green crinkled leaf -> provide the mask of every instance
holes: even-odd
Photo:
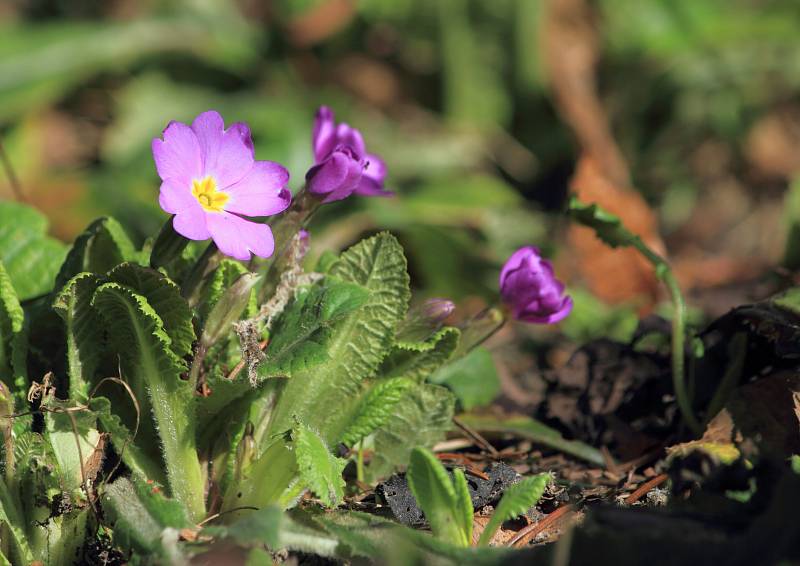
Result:
[[[378,374],[381,378],[403,377],[421,382],[440,367],[446,363],[458,346],[461,331],[453,327],[445,327],[423,342],[404,342],[395,344],[389,354],[381,364]]]
[[[394,413],[396,407],[410,389],[416,387],[416,383],[412,380],[404,377],[373,381],[363,394],[350,423],[339,441],[347,446],[352,446],[357,442],[387,423]]]
[[[145,389],[151,405],[155,422],[162,445],[169,483],[173,496],[187,505],[193,514],[201,514],[203,507],[203,484],[195,447],[195,421],[193,411],[187,410],[192,407],[193,393],[191,386],[179,377],[187,369],[186,364],[171,348],[173,343],[160,316],[145,297],[118,283],[107,283],[100,286],[95,293],[92,303],[105,321],[112,348],[119,354],[124,374],[134,386],[134,391]],[[156,279],[139,267],[117,273],[117,277],[124,280],[142,273],[141,283],[171,317],[174,328],[191,324],[189,312],[183,297],[173,295],[174,285],[165,278]],[[164,292],[158,288],[157,283],[169,291]],[[171,294],[176,304],[169,304]],[[148,418],[148,413],[143,412],[142,419]],[[181,312],[188,318],[180,320]]]
[[[552,476],[546,473],[533,476],[525,477],[517,483],[507,488],[504,493],[502,498],[480,537],[479,546],[484,546],[488,544],[497,530],[505,521],[527,513],[531,507],[535,505],[544,493],[547,487],[552,481]]]
[[[92,412],[97,416],[101,429],[109,434],[110,440],[116,452],[131,471],[141,479],[152,480],[160,484],[164,485],[168,482],[160,459],[155,459],[135,442],[132,431],[123,423],[119,416],[111,411],[112,405],[108,398],[96,396],[90,400],[89,405]],[[142,436],[140,430],[136,438]],[[147,415],[143,414],[141,418],[146,419]]]
[[[18,495],[10,491],[3,477],[0,475],[0,523],[4,524],[10,534],[13,544],[11,557],[16,557],[19,563],[29,564],[35,559],[29,546],[25,530],[25,518],[21,507],[19,501]]]
[[[275,340],[268,348],[262,376],[285,375],[291,378],[281,385],[269,430],[273,434],[291,429],[294,417],[321,432],[325,441],[330,444],[337,440],[350,422],[350,416],[356,405],[362,382],[374,374],[392,342],[397,324],[404,317],[409,297],[409,280],[402,248],[393,236],[383,233],[363,241],[346,251],[332,266],[324,282],[309,289],[283,312],[273,330]],[[362,289],[356,294],[354,284]]]
[[[211,310],[227,289],[242,275],[248,272],[246,268],[239,262],[227,259],[223,259],[211,276],[204,289],[202,297],[197,307],[200,317],[204,320],[206,319]]]
[[[123,262],[132,261],[138,261],[136,249],[120,224],[114,218],[104,217],[94,221],[76,239],[61,267],[56,280],[56,289],[63,287],[67,282],[79,273],[86,272],[97,274],[104,274]]]
[[[370,293],[361,286],[334,281],[326,281],[321,284],[298,290],[295,299],[273,327],[271,334],[273,337],[265,353],[267,358],[258,366],[258,373],[261,378],[292,377],[295,372],[301,373],[308,368],[321,365],[332,360],[328,347],[340,323],[344,322],[345,317],[352,314],[365,304]]]
[[[569,204],[569,214],[582,224],[593,229],[595,233],[603,242],[612,247],[621,247],[630,246],[640,238],[625,227],[619,217],[603,209],[597,204],[586,204],[579,201],[576,197],[572,197]]]
[[[14,349],[19,346],[18,337],[23,333],[24,319],[24,313],[16,294],[10,278],[4,267],[0,260],[0,378],[8,387],[13,392],[19,377],[18,372],[24,369],[16,367]]]
[[[315,272],[324,274],[328,272],[333,265],[339,260],[339,255],[331,250],[324,250],[320,256],[314,269]]]
[[[298,423],[292,433],[295,453],[301,482],[307,486],[326,506],[334,507],[343,499],[345,483],[342,474],[347,461],[334,456],[319,435],[303,424]]]
[[[454,474],[452,479],[441,463],[431,451],[421,448],[414,448],[411,453],[409,465],[406,476],[410,489],[428,521],[435,536],[458,546],[469,546],[472,534],[465,531],[463,495],[465,491],[469,508],[469,522],[471,531],[472,508],[463,472],[459,475]]]
[[[75,400],[83,400],[88,396],[90,386],[94,383],[95,371],[98,365],[103,341],[103,329],[99,317],[91,303],[93,295],[101,280],[93,273],[80,273],[68,281],[53,302],[53,308],[62,319],[65,325],[67,363],[69,382],[69,398]]]
[[[137,293],[144,296],[163,322],[164,329],[171,340],[170,349],[181,359],[191,353],[195,335],[194,329],[192,325],[192,313],[188,303],[181,295],[180,288],[171,280],[156,270],[130,263],[126,263],[118,266],[108,273],[109,280],[128,286]]]
[[[477,347],[465,356],[446,365],[430,377],[430,382],[448,387],[456,395],[462,408],[466,410],[491,403],[500,392],[500,384],[493,358],[490,352],[482,347]]]
[[[161,540],[167,529],[178,530],[191,527],[192,523],[188,519],[185,508],[177,501],[166,498],[159,490],[154,489],[155,485],[136,480],[132,481],[123,476],[104,488],[101,498],[102,507],[107,518],[113,525],[113,541],[122,548],[131,548],[139,552],[164,557],[166,552]]]
[[[399,466],[403,466],[408,463],[411,450],[414,446],[432,446],[444,438],[446,432],[452,427],[455,399],[452,393],[445,388],[433,385],[424,384],[408,391],[402,400],[397,404],[390,420],[375,433],[374,444],[374,455],[366,469],[367,481],[374,481],[390,474]]]
[[[20,300],[24,300],[47,293],[52,289],[58,267],[62,262],[66,253],[66,247],[61,242],[47,236],[48,223],[44,216],[32,208],[15,202],[0,202],[0,259],[3,263]]]

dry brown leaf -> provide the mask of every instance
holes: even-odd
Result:
[[[613,137],[607,116],[599,98],[596,79],[596,67],[600,56],[596,15],[586,0],[547,0],[542,39],[548,77],[560,112],[573,131],[584,152],[572,182],[572,190],[583,202],[596,203],[620,217],[627,228],[640,236],[649,245],[661,253],[664,247],[658,232],[657,219],[639,194],[630,189],[630,176],[627,164]],[[606,302],[613,303],[634,300],[639,301],[645,313],[656,300],[658,285],[652,266],[635,251],[627,249],[612,250],[598,240],[590,229],[572,225],[568,237],[574,269],[586,281],[593,293]]]
[[[565,255],[571,263],[571,270],[579,275],[597,297],[609,303],[616,303],[633,300],[639,302],[645,313],[657,300],[659,285],[652,266],[635,250],[628,248],[612,249],[599,240],[591,229],[574,224],[569,227],[568,238],[569,252]],[[630,190],[624,189],[610,181],[592,157],[585,156],[579,162],[571,184],[572,191],[582,202],[598,204],[608,211],[620,217],[627,228],[641,237],[646,244],[659,253],[664,253],[664,247],[658,232],[657,218],[640,195]]]

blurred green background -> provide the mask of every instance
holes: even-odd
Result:
[[[498,266],[517,246],[533,243],[565,263],[570,253],[562,211],[574,167],[587,141],[580,113],[587,107],[571,86],[577,68],[593,80],[596,100],[635,186],[655,213],[660,233],[688,288],[695,289],[701,306],[706,289],[740,285],[779,264],[794,268],[800,257],[787,242],[800,212],[800,198],[789,189],[800,166],[800,3],[795,0],[244,0],[106,0],[5,0],[0,6],[0,135],[27,199],[50,218],[52,234],[69,241],[96,215],[115,215],[138,242],[154,233],[167,216],[157,206],[158,185],[149,145],[170,120],[190,121],[200,111],[217,108],[228,122],[247,121],[252,128],[258,158],[280,161],[292,171],[292,189],[298,189],[311,162],[310,131],[315,108],[324,103],[364,133],[369,148],[388,162],[393,199],[354,198],[327,208],[314,220],[314,252],[344,247],[366,233],[386,227],[399,235],[408,251],[413,277],[421,295],[443,295],[478,305],[494,296]],[[630,326],[615,308],[605,307],[580,286],[596,275],[579,268],[564,270],[584,308],[564,328],[577,339]],[[0,180],[0,198],[14,197],[5,175]]]

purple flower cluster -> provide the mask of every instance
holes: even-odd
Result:
[[[253,255],[267,258],[273,254],[275,245],[272,231],[268,225],[243,218],[275,215],[287,209],[291,202],[291,193],[288,189],[289,173],[282,165],[271,161],[256,161],[249,127],[242,123],[234,123],[226,129],[222,118],[216,110],[201,113],[190,125],[172,121],[164,131],[162,137],[153,140],[152,149],[157,171],[162,181],[159,202],[162,209],[174,215],[173,227],[177,233],[191,240],[205,240],[211,238],[223,254],[245,261]],[[383,188],[387,167],[377,155],[367,153],[363,139],[359,131],[344,123],[336,124],[331,109],[322,106],[317,113],[312,137],[315,164],[307,174],[307,190],[328,202],[344,199],[354,193],[366,196],[384,196],[392,194]]]
[[[153,140],[152,149],[157,171],[161,179],[159,202],[163,210],[174,215],[173,229],[189,240],[205,240],[211,238],[224,255],[247,261],[253,255],[267,258],[274,254],[275,242],[269,225],[244,218],[271,216],[288,209],[292,199],[288,189],[289,173],[282,165],[271,161],[256,161],[249,126],[237,122],[226,129],[220,113],[209,111],[198,115],[190,126],[179,122],[170,122],[161,137]],[[312,136],[314,163],[306,175],[306,190],[325,203],[343,199],[353,194],[368,196],[385,196],[393,194],[383,188],[387,167],[378,156],[368,153],[361,132],[344,123],[336,124],[332,110],[323,105],[316,114]],[[564,286],[555,276],[550,262],[542,258],[537,247],[525,247],[512,254],[500,273],[500,295],[515,319],[527,322],[546,324],[558,322],[569,314],[573,306],[572,299],[564,293]],[[428,305],[431,318],[444,318],[453,310],[450,301],[436,300]],[[307,233],[301,236],[307,243]]]
[[[312,140],[315,164],[306,175],[307,187],[310,192],[323,198],[323,202],[331,202],[343,199],[354,193],[365,196],[387,196],[393,193],[384,190],[383,183],[386,176],[386,165],[377,155],[367,153],[364,141],[360,132],[345,123],[336,124],[333,113],[330,108],[323,106],[317,112],[313,131]]]
[[[502,269],[499,281],[501,296],[504,302],[509,308],[514,318],[524,322],[544,324],[553,324],[563,319],[572,311],[573,303],[572,298],[564,293],[566,287],[555,277],[551,262],[542,258],[537,247],[527,246],[516,251],[507,261]]]

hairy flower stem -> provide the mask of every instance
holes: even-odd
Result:
[[[357,475],[357,481],[363,483],[365,480],[364,453],[364,441],[365,440],[361,439],[358,445],[356,465]]]
[[[504,326],[506,319],[502,312],[498,309],[494,307],[488,307],[469,319],[460,326],[461,333],[461,338],[458,347],[451,357],[451,361],[458,359],[467,355],[494,335]]]
[[[258,301],[261,305],[274,293],[280,281],[281,275],[293,262],[295,254],[292,248],[292,243],[299,230],[304,226],[320,206],[322,201],[303,188],[295,197],[289,209],[283,214],[277,217],[271,224],[276,246],[274,255],[267,269],[266,275],[258,293]],[[255,258],[251,261],[250,268],[255,271],[265,265],[265,260]]]
[[[702,428],[693,412],[685,375],[685,324],[686,308],[680,288],[666,260],[649,248],[640,237],[626,228],[618,217],[604,210],[596,204],[584,204],[575,197],[571,198],[568,211],[575,220],[591,228],[600,239],[611,247],[632,247],[639,251],[655,268],[656,275],[665,285],[670,293],[673,309],[671,345],[672,351],[672,365],[673,385],[678,405],[685,423],[697,435],[702,434]]]

